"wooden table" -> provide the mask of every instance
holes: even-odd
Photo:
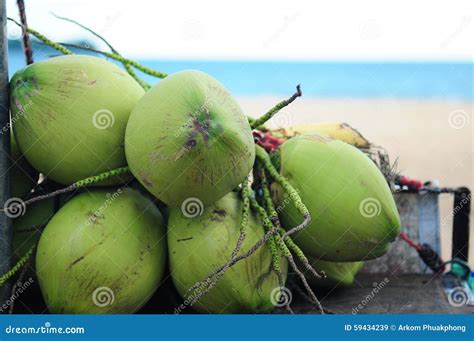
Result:
[[[323,306],[335,314],[351,314],[355,313],[362,314],[451,314],[474,313],[474,307],[465,305],[461,307],[454,307],[449,304],[443,289],[441,278],[428,275],[404,275],[388,277],[386,275],[360,274],[351,287],[317,292]],[[317,310],[310,305],[299,300],[295,313],[317,313]],[[387,277],[388,281],[377,293],[373,293],[374,288]]]

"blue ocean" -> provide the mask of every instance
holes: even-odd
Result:
[[[304,96],[309,97],[344,98],[388,98],[419,99],[474,100],[474,63],[469,62],[315,62],[213,61],[198,61],[140,60],[147,66],[170,74],[185,69],[199,69],[212,75],[218,79],[235,95],[240,96],[287,95],[292,92],[297,84],[301,84]],[[20,45],[16,43],[10,43],[9,66],[10,75],[24,66],[24,59]],[[48,58],[58,54],[53,50],[42,47],[34,56],[36,61]],[[157,82],[151,77],[144,75],[144,79],[151,83]]]

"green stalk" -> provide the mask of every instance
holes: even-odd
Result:
[[[316,278],[323,278],[311,265],[301,249],[294,243],[290,236],[285,236],[285,230],[281,226],[278,215],[273,202],[269,188],[269,184],[265,173],[265,169],[261,167],[257,167],[260,169],[260,178],[261,180],[263,197],[266,205],[269,217],[273,221],[275,226],[280,227],[280,233],[278,236],[282,237],[282,242],[285,248],[287,248],[292,251],[303,264],[306,270],[310,271]]]
[[[284,254],[293,270],[297,275],[300,279],[308,294],[312,301],[319,307],[321,314],[325,314],[323,308],[316,296],[310,287],[304,275],[298,268],[291,253],[288,248],[280,234],[276,234],[275,237],[277,244]],[[267,214],[264,208],[259,205],[255,199],[255,204],[251,206],[256,208],[263,222],[264,226],[274,226]],[[279,222],[277,218],[278,224],[279,226]]]
[[[290,235],[303,229],[309,224],[311,220],[311,216],[309,211],[302,201],[302,200],[298,193],[288,181],[285,177],[281,175],[272,163],[268,154],[263,148],[256,144],[256,155],[257,159],[261,162],[270,175],[275,181],[279,183],[288,194],[295,205],[297,209],[303,216],[303,222],[297,226],[289,230],[283,235],[283,239]]]
[[[121,56],[121,54],[104,38],[93,30],[89,28],[75,20],[60,16],[53,13],[52,14],[52,15],[61,20],[63,20],[74,24],[94,35],[96,37],[105,43],[109,48],[112,52],[119,56]],[[145,82],[137,76],[137,75],[134,71],[130,66],[129,63],[122,63],[122,64],[126,70],[137,82],[138,83],[146,90],[150,89],[150,85]]]
[[[125,58],[114,53],[96,50],[97,49],[88,48],[72,44],[62,44],[62,45],[52,41],[40,33],[35,30],[28,27],[27,31],[48,46],[66,55],[74,54],[73,52],[64,46],[70,46],[99,53],[107,57],[122,63],[126,63],[143,72],[152,76],[159,78],[163,78],[167,77],[167,74],[156,70],[151,69],[137,62],[130,59]],[[22,24],[11,18],[6,18],[21,27],[22,27]]]
[[[99,183],[108,179],[112,177],[117,176],[131,172],[128,166],[123,167],[107,171],[100,174],[83,179],[76,182],[66,187],[52,192],[47,194],[37,196],[27,200],[22,203],[14,203],[9,207],[0,209],[0,213],[11,209],[17,206],[26,206],[36,202],[40,201],[66,193],[73,191],[77,189],[82,188]]]
[[[33,252],[36,246],[36,244],[30,248],[26,253],[25,255],[21,257],[15,265],[6,273],[0,277],[0,286],[1,286],[12,277],[27,263]]]
[[[282,101],[269,110],[268,112],[261,117],[255,120],[251,121],[251,128],[253,129],[257,129],[260,127],[269,120],[282,109],[290,104],[299,97],[302,96],[300,85],[297,85],[296,89],[298,90],[288,99]]]

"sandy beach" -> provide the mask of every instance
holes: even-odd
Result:
[[[473,155],[472,102],[451,101],[383,99],[327,99],[306,98],[298,100],[289,107],[278,114],[272,121],[272,126],[288,126],[314,122],[332,122],[337,121],[346,122],[356,128],[370,141],[387,149],[392,160],[398,159],[397,170],[404,175],[424,181],[437,179],[441,186],[451,187],[466,186],[473,189]],[[442,257],[446,260],[451,258],[452,208],[452,195],[440,195],[440,220],[446,222],[441,229],[442,247]],[[261,97],[257,98],[239,98],[240,102],[246,113],[255,117],[265,112],[282,98],[273,97]],[[474,233],[472,233],[473,216],[471,212],[470,265],[474,266]]]

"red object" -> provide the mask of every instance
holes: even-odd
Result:
[[[400,238],[406,242],[407,242],[408,245],[418,250],[422,247],[421,246],[420,244],[415,242],[410,239],[406,233],[402,232],[400,234]]]
[[[263,132],[258,130],[254,130],[253,133],[254,138],[257,144],[264,148],[266,151],[271,152],[277,149],[284,141],[283,139],[278,138],[271,135],[270,132]]]
[[[410,177],[405,176],[401,176],[399,179],[399,181],[400,185],[408,187],[410,189],[416,190],[420,190],[423,186],[423,182],[419,180],[408,178]]]
[[[422,260],[435,274],[442,273],[445,271],[445,263],[437,253],[427,244],[423,244],[417,243],[410,239],[406,233],[402,232],[400,234],[400,238],[406,242],[409,246],[417,250],[418,253]]]

